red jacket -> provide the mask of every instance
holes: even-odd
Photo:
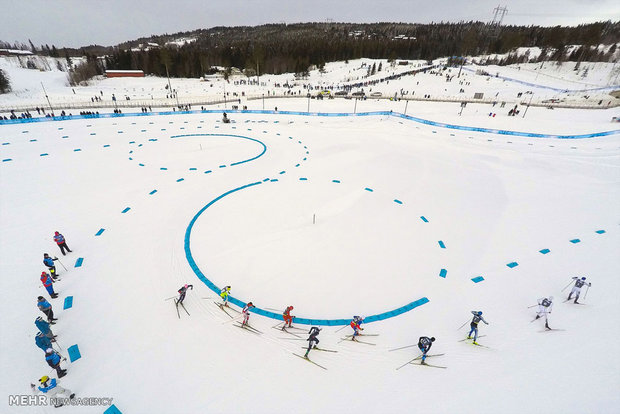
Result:
[[[44,287],[48,287],[52,285],[53,282],[52,279],[49,274],[43,272],[40,279],[44,286]]]

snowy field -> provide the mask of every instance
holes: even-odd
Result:
[[[0,125],[0,286],[3,290],[0,394],[4,397],[1,413],[52,413],[55,408],[8,406],[8,395],[30,394],[29,384],[50,372],[41,350],[34,345],[37,295],[49,299],[59,320],[54,329],[65,357],[69,346],[78,345],[82,358],[61,364],[69,370],[60,383],[80,397],[110,397],[122,413],[398,413],[418,411],[437,413],[614,413],[620,405],[620,299],[619,293],[620,130],[609,119],[619,115],[617,108],[597,111],[530,108],[526,117],[510,117],[489,105],[468,105],[459,117],[459,104],[379,101],[311,100],[311,112],[393,111],[436,122],[522,132],[567,135],[613,131],[607,136],[583,139],[536,138],[444,128],[388,115],[337,117],[291,115],[281,111],[307,111],[308,99],[266,100],[266,111],[279,107],[280,113],[229,113],[233,123],[223,124],[219,113],[179,113],[168,115],[133,116],[128,108],[122,117]],[[254,313],[249,321],[261,334],[241,329],[213,303],[216,295],[198,275],[219,287],[231,284],[235,300],[255,303],[260,313],[279,312],[291,304],[297,317],[318,320],[349,320],[354,314],[383,320],[364,324],[365,344],[341,340],[352,328],[326,325],[319,336],[321,347],[338,352],[311,351],[310,358],[327,371],[298,358],[306,335],[301,329],[289,334],[273,328],[279,321]],[[56,230],[64,234],[73,252],[61,258],[59,299],[50,299],[39,282],[43,254],[60,255],[51,238]],[[431,352],[445,355],[428,359],[444,369],[404,364],[419,354],[417,347],[390,350],[417,343],[419,336],[437,337]],[[581,306],[564,301],[569,290],[561,291],[575,275],[593,282]],[[463,341],[472,310],[482,310],[489,325],[481,325],[480,348]],[[551,295],[556,298],[547,333],[541,320],[534,322],[536,300]],[[88,94],[118,82],[122,88],[142,88],[151,78],[136,80],[105,80],[89,88]],[[178,315],[171,298],[185,282],[194,285]],[[35,93],[3,97],[2,104],[38,99]],[[102,413],[107,407],[63,407],[67,412]],[[492,84],[487,93],[504,91],[502,81],[466,74]],[[410,305],[405,312],[382,319],[386,313]],[[62,309],[68,296],[74,298],[72,308]],[[262,101],[251,101],[254,109],[261,109]]]
[[[62,384],[83,397],[111,397],[122,412],[404,412],[414,407],[430,412],[613,412],[619,403],[618,290],[618,225],[620,140],[617,135],[577,140],[513,137],[438,128],[387,116],[332,118],[275,114],[232,114],[233,124],[222,124],[217,114],[176,115],[64,121],[1,126],[1,162],[2,289],[9,293],[3,302],[3,365],[7,372],[0,383],[3,395],[29,393],[29,383],[49,372],[41,351],[34,345],[36,297],[44,292],[38,280],[43,252],[59,254],[50,237],[60,229],[74,252],[61,259],[69,271],[60,270],[59,299],[51,300],[59,319],[56,329],[62,349],[77,343],[83,357],[70,364]],[[231,284],[233,297],[267,310],[295,305],[295,316],[318,319],[347,319],[356,314],[373,316],[427,297],[428,302],[396,317],[365,325],[369,345],[338,341],[351,329],[326,326],[319,337],[322,346],[338,353],[313,351],[310,358],[329,369],[325,371],[294,356],[305,342],[272,328],[278,321],[253,314],[251,324],[264,333],[258,335],[236,328],[210,298],[215,296],[189,267],[184,246],[187,226],[201,208],[224,194],[197,218],[189,239],[192,256],[201,272],[218,287]],[[418,349],[388,350],[415,343],[423,335],[437,337],[432,351],[446,354],[433,362],[448,369],[413,366],[395,369],[417,355]],[[461,342],[470,310],[482,310],[490,325],[481,327],[485,349]],[[594,284],[582,306],[562,302],[569,278],[584,275]],[[543,323],[531,323],[537,298],[550,295],[558,298],[549,325],[566,331],[543,332]],[[610,130],[609,112],[566,111],[564,121],[594,116],[590,132]],[[185,283],[195,284],[185,302],[188,313],[178,317],[170,297]],[[534,129],[549,112],[537,108],[523,129]],[[7,407],[3,412],[46,412],[54,409]],[[103,412],[104,407],[66,409],[75,412]],[[73,308],[62,310],[66,296],[73,296]],[[233,193],[228,191],[261,182]]]

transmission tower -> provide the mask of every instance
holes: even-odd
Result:
[[[490,26],[490,37],[497,37],[499,34],[502,22],[504,17],[508,11],[507,7],[504,6],[502,7],[498,5],[494,10],[494,16],[492,21],[489,26]]]

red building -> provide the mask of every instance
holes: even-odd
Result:
[[[105,74],[107,78],[120,77],[144,77],[144,72],[141,70],[106,70]]]

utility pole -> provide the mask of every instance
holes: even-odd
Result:
[[[48,96],[44,87],[43,83],[41,81],[41,85],[43,89],[45,97],[46,97],[48,104],[50,108],[50,111],[53,112],[53,108],[52,107]]]
[[[177,103],[177,107],[180,107],[178,99],[178,95],[172,90],[170,80],[169,74],[168,67],[167,63],[165,63],[166,70],[168,83],[169,89],[171,94],[174,94]]]
[[[532,93],[529,101],[528,105],[527,105],[523,115],[522,118],[525,118],[526,113],[529,108],[533,97],[533,93]]]
[[[504,17],[508,11],[507,7],[501,7],[498,5],[494,10],[494,16],[492,21],[490,24],[492,33],[491,36],[495,38],[499,35],[500,28]]]

